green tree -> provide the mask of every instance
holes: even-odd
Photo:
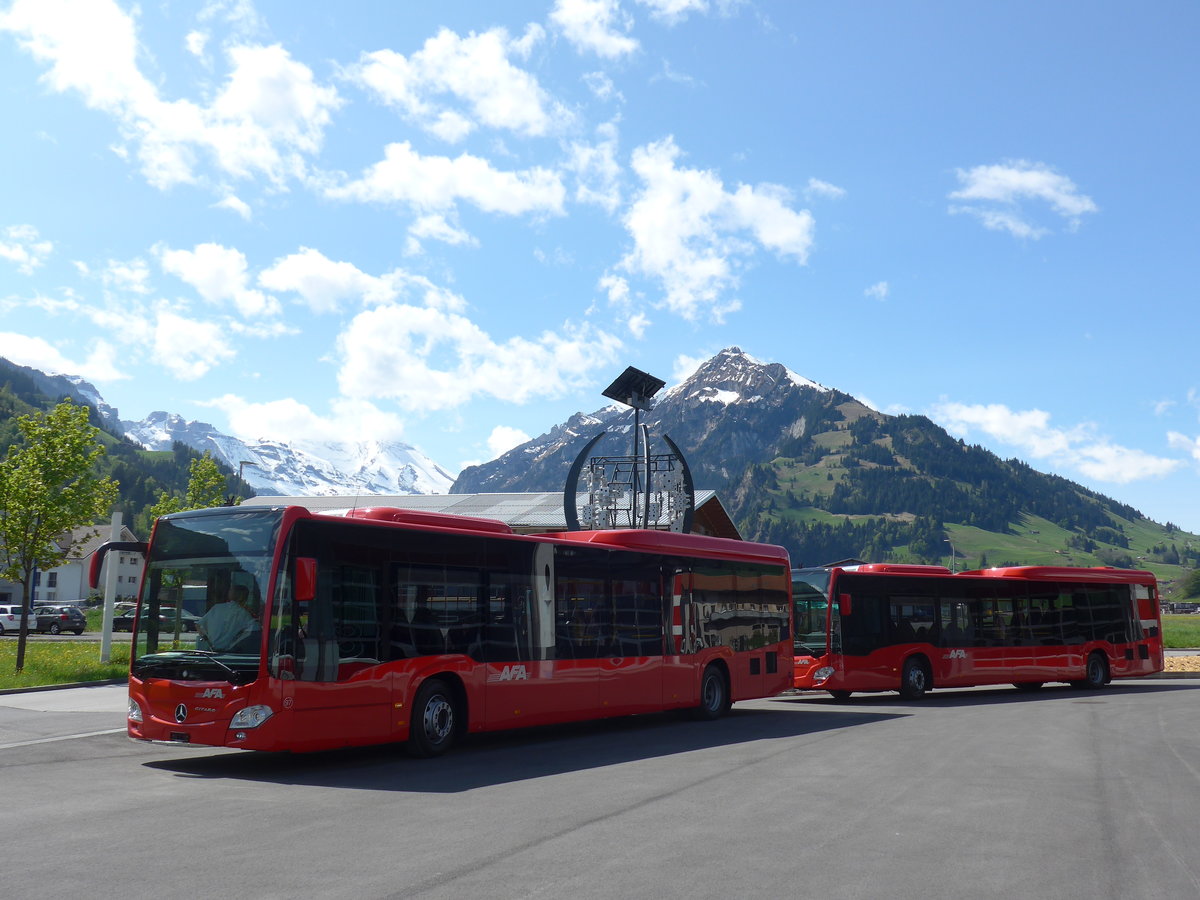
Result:
[[[66,560],[72,545],[61,546],[57,541],[80,526],[98,522],[113,505],[118,495],[118,483],[98,474],[96,463],[106,450],[96,439],[100,430],[88,423],[88,408],[65,401],[51,410],[18,417],[17,424],[22,440],[10,447],[0,466],[0,577],[22,585],[22,607],[27,609],[35,571],[52,569]],[[22,672],[28,634],[28,624],[23,620],[19,633],[15,672]]]
[[[1178,599],[1187,599],[1200,597],[1200,569],[1196,569],[1188,573],[1181,581],[1177,594]]]
[[[157,502],[152,506],[150,511],[152,518],[186,510],[209,508],[227,505],[229,501],[225,492],[226,480],[210,452],[206,450],[201,458],[192,460],[189,467],[189,481],[185,496],[162,491]],[[240,503],[240,498],[234,498],[235,504]]]

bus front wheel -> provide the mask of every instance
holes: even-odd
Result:
[[[410,755],[420,758],[434,757],[443,754],[453,745],[457,732],[459,711],[453,692],[444,681],[434,678],[423,683],[416,695],[413,706],[408,747]]]
[[[714,720],[720,718],[729,708],[731,704],[729,686],[724,674],[720,667],[715,665],[708,665],[704,671],[702,678],[700,690],[700,703],[693,711],[695,717],[702,720]]]
[[[914,700],[923,698],[931,686],[931,677],[927,666],[924,661],[916,657],[911,657],[904,662],[899,691],[901,697],[908,700]]]
[[[852,692],[848,690],[839,690],[830,690],[829,693],[834,701],[844,702],[850,699]]]

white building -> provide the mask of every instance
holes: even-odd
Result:
[[[84,526],[74,530],[68,540],[66,536],[58,541],[60,547],[71,547],[69,557],[61,565],[46,571],[38,571],[33,600],[36,605],[73,604],[85,600],[92,595],[100,596],[109,565],[117,565],[116,600],[135,600],[144,561],[142,554],[125,551],[108,553],[103,565],[99,586],[95,592],[88,585],[88,574],[94,550],[108,540],[109,526]],[[21,584],[0,580],[0,603],[19,603],[21,598]],[[120,541],[139,540],[128,527],[122,527]]]

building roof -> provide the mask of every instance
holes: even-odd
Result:
[[[102,544],[110,540],[111,526],[107,524],[82,526],[74,529],[69,535],[70,547],[68,560],[82,560],[87,558]],[[138,541],[137,537],[128,527],[123,525],[118,540],[125,541]],[[66,546],[68,536],[64,534],[57,542],[61,548]]]
[[[258,496],[243,500],[243,506],[302,506],[314,512],[380,506],[494,519],[504,522],[519,533],[551,532],[566,530],[562,491],[546,492],[458,494],[326,496],[320,497],[286,496]],[[737,539],[742,537],[713,490],[697,490],[694,495],[695,500],[694,533]],[[580,507],[586,500],[586,495],[580,494]]]

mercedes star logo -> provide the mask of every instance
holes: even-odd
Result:
[[[182,723],[186,720],[188,712],[186,706],[181,703],[175,708],[175,718],[178,723]]]

